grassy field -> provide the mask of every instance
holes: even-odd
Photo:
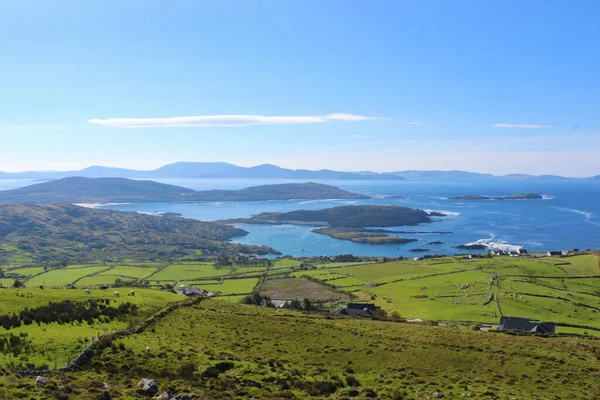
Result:
[[[313,399],[338,398],[431,399],[438,390],[445,398],[506,399],[595,399],[600,397],[597,378],[600,373],[598,342],[574,337],[562,338],[544,338],[480,332],[447,327],[365,320],[247,306],[216,300],[205,300],[195,307],[176,310],[142,333],[116,340],[102,352],[98,352],[83,371],[73,374],[49,375],[50,384],[44,386],[34,385],[35,377],[24,377],[10,373],[0,378],[0,397],[8,399],[38,399],[61,398],[57,385],[62,385],[71,393],[67,398],[88,399],[136,399],[145,397],[136,392],[136,384],[142,378],[154,378],[160,386],[159,392],[196,393],[202,398],[219,399],[280,399],[284,398]]]
[[[309,298],[317,300],[345,300],[349,296],[329,290],[327,287],[303,278],[284,278],[282,279],[270,279],[266,281],[262,288],[262,294],[273,299],[296,299]]]
[[[211,277],[222,276],[228,275],[232,270],[228,268],[219,269],[215,268],[214,263],[178,263],[176,264],[172,264],[154,274],[147,279],[154,281],[166,281],[189,280]]]
[[[90,299],[109,299],[110,305],[116,307],[120,304],[128,302],[139,306],[139,315],[107,322],[99,322],[92,325],[78,322],[63,324],[58,322],[26,325],[11,329],[0,328],[0,337],[9,334],[20,335],[26,333],[31,340],[31,345],[25,354],[0,353],[0,365],[42,364],[62,366],[74,357],[93,337],[103,333],[125,328],[134,321],[139,320],[169,303],[181,301],[182,297],[175,294],[163,291],[135,288],[135,296],[128,296],[129,288],[120,288],[121,297],[115,297],[112,291],[92,290],[88,296],[83,289],[50,289],[27,288],[23,289],[0,289],[0,302],[1,306],[0,315],[18,313],[27,308],[32,309],[47,305],[52,302],[60,302],[66,300],[77,302],[86,301]]]
[[[42,274],[38,275],[27,281],[28,287],[43,285],[51,287],[56,286],[64,286],[73,283],[79,279],[84,277],[107,269],[105,266],[91,266],[84,268],[79,268],[67,269],[63,268],[59,269],[51,270]]]
[[[566,325],[581,325],[600,329],[600,275],[598,271],[598,258],[595,254],[562,258],[518,259],[513,258],[465,259],[452,258],[418,261],[409,261],[336,268],[327,270],[371,283],[361,285],[356,282],[339,279],[327,280],[327,283],[366,299],[370,299],[387,311],[397,311],[402,317],[435,320],[484,322],[496,323],[501,315],[529,317]],[[319,279],[325,275],[315,275]]]

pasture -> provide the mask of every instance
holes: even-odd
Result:
[[[574,337],[542,339],[534,336],[515,336],[442,327],[327,316],[241,305],[217,300],[204,300],[194,307],[176,310],[144,332],[116,340],[103,351],[97,353],[84,370],[75,374],[47,376],[54,385],[36,386],[33,378],[9,374],[0,383],[0,395],[4,398],[53,398],[60,393],[55,385],[64,385],[79,399],[111,398],[128,399],[141,398],[135,387],[140,378],[151,377],[160,385],[159,394],[170,389],[179,393],[196,393],[202,398],[230,398],[234,399],[329,398],[429,399],[439,390],[445,398],[506,399],[591,399],[600,397],[600,390],[595,379],[600,373],[596,342]],[[107,382],[105,388],[95,382]]]
[[[109,267],[101,266],[91,266],[84,268],[77,268],[69,269],[63,268],[50,270],[42,274],[38,275],[27,281],[27,286],[37,286],[42,285],[50,287],[60,287],[68,285],[86,276],[100,272],[107,269]]]
[[[298,278],[268,279],[262,287],[261,294],[274,299],[297,299],[308,298],[316,300],[343,300],[348,299],[348,296],[341,293],[334,292],[324,286],[314,282],[300,277]]]
[[[231,268],[227,268],[217,269],[213,262],[193,263],[178,263],[172,264],[160,270],[155,274],[148,277],[149,280],[154,281],[170,281],[191,280],[205,278],[209,278],[228,275],[231,271]]]
[[[113,308],[125,303],[135,304],[138,308],[137,314],[108,321],[98,320],[91,324],[77,320],[25,325],[10,329],[0,328],[0,338],[9,335],[26,335],[28,343],[24,350],[7,352],[0,352],[0,366],[11,365],[16,368],[24,369],[27,364],[38,366],[44,364],[50,366],[62,366],[72,360],[79,351],[97,335],[125,328],[134,322],[142,319],[169,303],[182,301],[184,297],[168,292],[155,290],[135,288],[135,296],[128,296],[130,288],[118,288],[122,296],[114,297],[114,290],[91,290],[91,294],[87,294],[83,289],[24,288],[26,289],[4,289],[0,290],[1,315],[18,313],[26,309],[34,309],[67,300],[74,302],[83,302],[93,299],[107,301]]]

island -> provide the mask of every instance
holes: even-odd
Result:
[[[277,225],[285,224],[319,226],[313,232],[329,236],[337,239],[348,240],[358,243],[379,244],[403,244],[416,241],[416,239],[409,239],[387,234],[397,232],[374,228],[382,227],[411,226],[431,222],[431,216],[441,216],[441,214],[406,207],[374,205],[361,205],[359,206],[341,206],[318,210],[300,210],[283,213],[279,212],[271,213],[266,212],[258,214],[250,218],[232,219],[219,222],[226,224],[244,224]]]
[[[253,255],[280,254],[277,250],[265,246],[245,245],[234,243],[229,240],[248,234],[241,229],[212,222],[207,222],[173,216],[154,216],[132,212],[126,212],[94,209],[65,204],[40,205],[30,204],[1,204],[0,209],[0,264],[9,262],[15,258],[41,264],[104,262],[102,261],[130,259],[151,261],[160,259],[189,257],[195,259],[204,255],[220,254],[234,256],[241,254]]]
[[[315,233],[325,235],[336,239],[347,240],[357,243],[380,244],[404,244],[418,241],[415,239],[410,239],[384,234],[379,230],[375,230],[363,228],[348,228],[339,227],[335,228],[319,228],[311,230]]]
[[[463,244],[465,245],[460,245],[453,247],[460,250],[484,250],[488,247],[482,244]]]
[[[539,194],[526,192],[527,193],[519,193],[510,195],[500,196],[494,196],[494,197],[479,195],[469,194],[448,198],[451,200],[542,200],[543,196]]]
[[[258,201],[299,199],[308,200],[335,199],[368,199],[368,196],[349,192],[333,186],[310,182],[304,183],[292,183],[256,186],[237,190],[210,190],[198,191],[183,187],[156,182],[121,178],[96,178],[70,177],[36,184],[16,189],[0,191],[0,203],[34,203],[38,204],[61,203],[96,205],[110,203],[174,202]]]

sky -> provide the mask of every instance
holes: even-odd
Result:
[[[147,0],[2,0],[0,18],[0,171],[69,170],[95,165],[148,169],[178,161],[225,161],[246,166],[270,163],[289,168],[389,171],[413,169],[464,170],[497,174],[520,173],[586,176],[600,174],[600,2],[593,0],[564,1],[560,0],[379,0],[375,2],[352,0],[163,1]]]

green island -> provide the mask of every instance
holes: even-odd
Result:
[[[358,243],[379,244],[404,244],[418,241],[415,239],[411,239],[387,235],[380,230],[375,229],[355,228],[334,227],[332,228],[321,228],[313,229],[312,232],[325,235],[336,239],[347,240]]]
[[[470,194],[453,197],[450,198],[450,200],[542,200],[543,196],[539,194],[526,192],[528,193],[519,193],[510,195],[502,196],[497,196],[491,197],[487,196]]]
[[[409,239],[387,234],[398,232],[367,228],[365,227],[385,227],[412,226],[431,222],[431,216],[443,216],[442,214],[404,207],[396,206],[366,205],[355,206],[350,205],[329,208],[321,210],[300,210],[282,213],[274,213],[264,212],[248,218],[235,219],[220,221],[225,224],[248,224],[277,225],[286,224],[327,226],[326,227],[313,229],[313,232],[338,239],[352,241],[357,243],[378,244],[404,244],[416,241],[415,239]]]
[[[421,260],[345,255],[321,257],[264,259],[246,253],[251,248],[237,247],[225,240],[236,228],[178,218],[103,211],[63,205],[13,205],[0,207],[0,305],[0,397],[7,399],[195,399],[324,399],[345,398],[426,399],[443,394],[444,398],[511,399],[588,399],[600,397],[600,388],[592,377],[600,375],[600,252],[582,252],[568,256],[481,257],[437,256]],[[542,334],[495,330],[502,316],[521,317],[556,324],[556,333]],[[339,314],[350,302],[374,306],[377,311],[365,318]],[[100,252],[87,249],[83,258],[74,238],[86,232]],[[173,253],[177,241],[196,234],[205,238]],[[188,297],[181,295],[181,287],[202,289],[206,295]],[[145,240],[140,224],[151,234]],[[221,244],[206,249],[203,242]],[[127,235],[115,237],[121,230]]]
[[[151,181],[147,181],[119,178],[97,178],[69,177],[10,190],[0,191],[0,203],[56,203],[89,204],[140,202],[196,202],[229,201],[257,201],[303,199],[309,200],[322,199],[365,199],[370,197],[364,195],[348,192],[333,186],[309,182],[305,183],[292,183],[256,186],[237,190],[213,190],[197,191],[187,188]]]

